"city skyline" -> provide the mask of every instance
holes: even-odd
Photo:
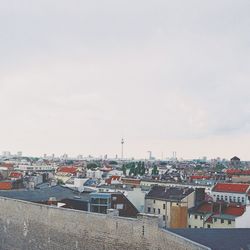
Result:
[[[120,141],[123,135],[126,141],[124,145],[124,157],[145,158],[149,149],[160,158],[162,153],[171,157],[172,152],[176,150],[178,156],[186,159],[203,157],[214,158],[218,156],[229,159],[235,155],[239,156],[242,160],[250,160],[249,152],[250,144],[250,105],[249,92],[250,62],[249,1],[244,0],[236,2],[225,0],[219,2],[211,1],[145,1],[140,0],[121,3],[114,0],[103,1],[31,1],[2,2],[0,12],[1,45],[0,50],[0,106],[2,121],[0,127],[0,152],[6,150],[13,152],[22,151],[32,155],[53,154],[60,155],[65,154],[121,155]]]

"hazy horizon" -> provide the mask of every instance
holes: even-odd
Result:
[[[57,0],[0,1],[0,112],[2,119],[0,127],[0,151],[10,151],[14,153],[20,150],[29,155],[55,154],[60,155],[66,153],[70,155],[97,155],[120,156],[121,149],[120,140],[125,137],[124,157],[145,158],[150,149],[155,157],[171,157],[173,151],[177,151],[177,156],[188,159],[206,156],[210,158],[220,157],[229,159],[236,155],[243,160],[250,160],[249,150],[250,146],[250,31],[250,1],[244,0],[199,1],[139,0],[121,2],[113,0],[101,1]]]

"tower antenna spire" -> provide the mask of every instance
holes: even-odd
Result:
[[[123,159],[124,147],[123,149],[125,141],[123,137],[122,136],[121,143],[121,157],[122,161]]]

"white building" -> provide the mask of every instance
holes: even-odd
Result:
[[[211,194],[214,202],[215,201],[223,201],[231,203],[231,202],[235,203],[239,203],[244,205],[249,204],[250,190],[250,186],[249,184],[229,183],[217,183],[213,188]]]

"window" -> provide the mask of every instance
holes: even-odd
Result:
[[[124,208],[124,204],[116,204],[116,209],[121,210]]]
[[[155,200],[153,202],[155,205]]]
[[[197,226],[193,227],[196,228],[197,228]]]
[[[242,203],[246,202],[245,201],[244,197],[242,197]]]
[[[236,202],[236,197],[233,197],[233,202]]]
[[[167,220],[166,219],[166,216],[164,214],[163,216],[163,221]]]
[[[237,197],[237,200],[240,204],[240,197]]]
[[[228,224],[231,224],[231,220],[228,220]]]
[[[219,200],[219,195],[217,195],[217,200]]]
[[[163,204],[163,209],[167,208],[166,207],[166,204]]]
[[[214,218],[214,222],[217,222],[217,218]]]
[[[160,209],[158,207],[158,214],[160,214]]]
[[[232,196],[229,196],[229,201],[232,202]]]
[[[203,218],[203,216],[200,216],[200,220],[204,219]]]
[[[153,212],[155,213],[155,208],[153,208]]]
[[[191,225],[187,226],[190,228],[191,228]]]
[[[224,223],[224,219],[221,219],[221,223],[223,224]]]
[[[208,223],[207,228],[211,228],[211,227]]]
[[[199,216],[195,215],[195,219],[197,219],[197,217]]]
[[[148,208],[148,213],[152,212],[151,211],[151,208],[149,206]]]
[[[221,195],[221,200],[223,200],[223,195]]]
[[[228,199],[228,196],[225,196],[225,201],[229,200]]]

